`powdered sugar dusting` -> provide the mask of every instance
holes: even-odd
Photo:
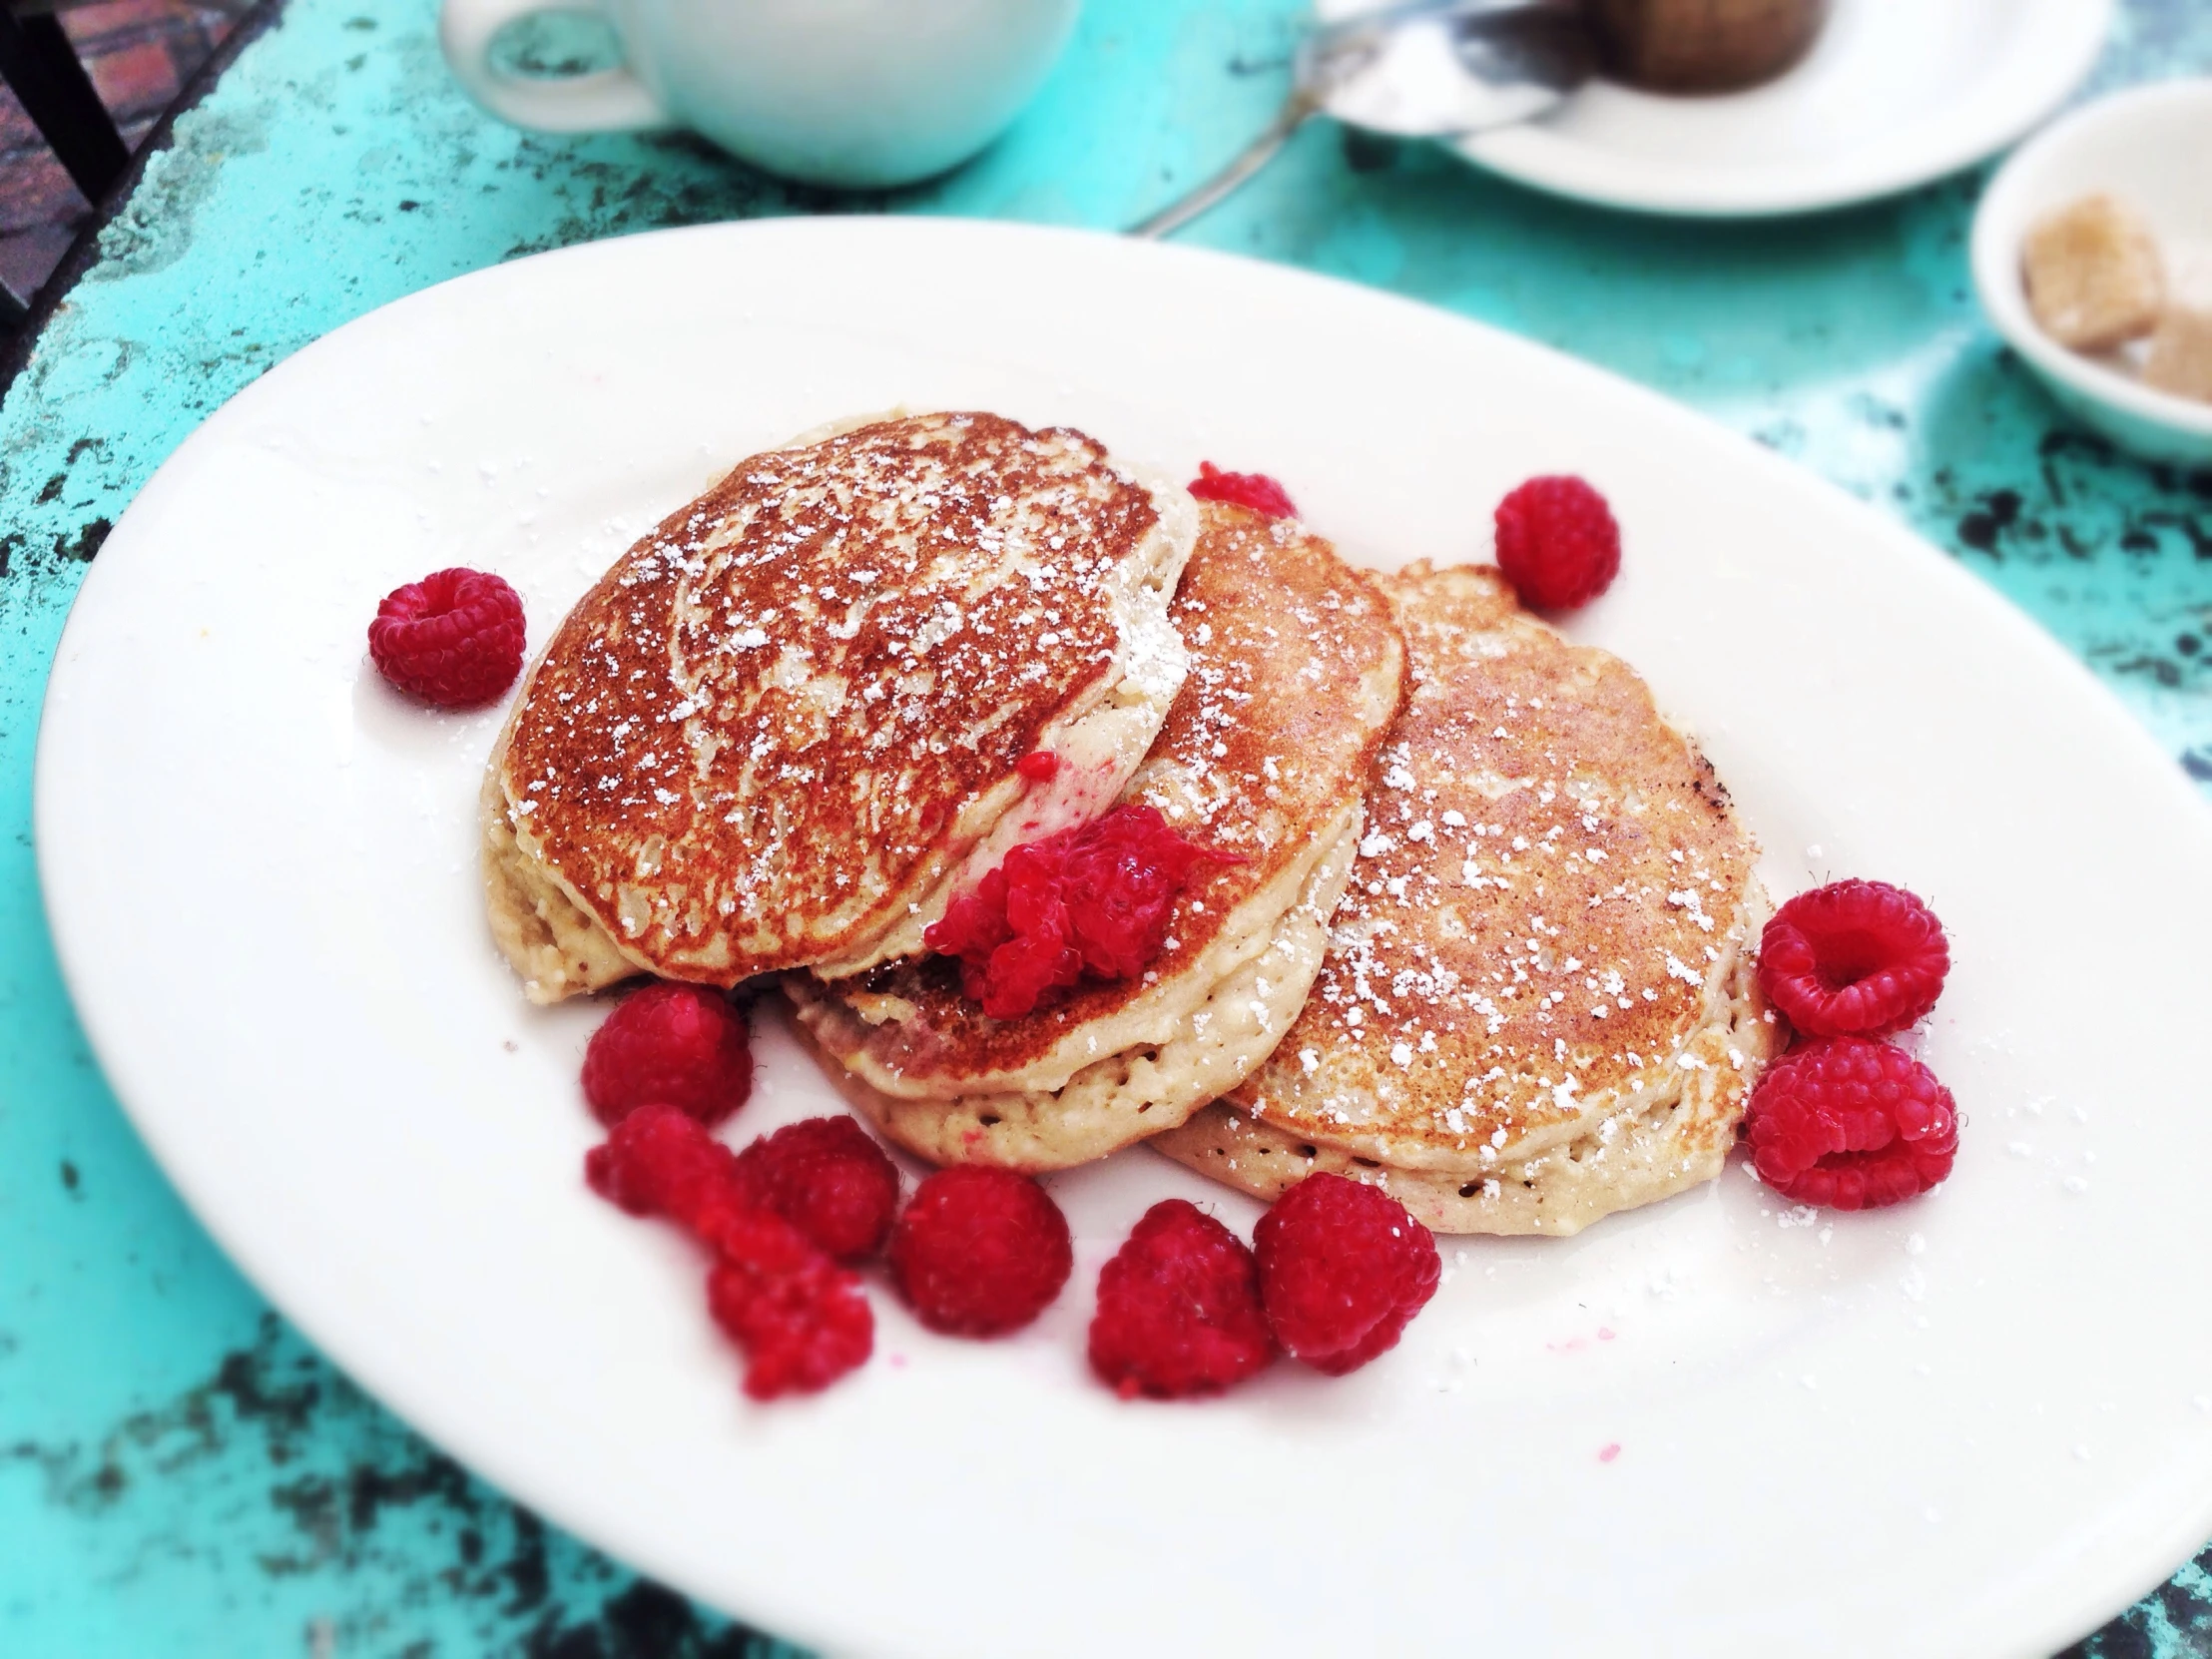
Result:
[[[802,447],[757,455],[637,544],[566,621],[534,679],[516,723],[505,781],[530,842],[609,930],[668,971],[734,977],[824,956],[878,921],[875,913],[942,844],[962,809],[1006,778],[1049,723],[1130,654],[1146,675],[1174,673],[1173,641],[1121,638],[1125,568],[1159,518],[1150,493],[1113,470],[1095,442],[1070,430],[1031,431],[990,414],[945,414],[884,419]]]
[[[1521,1157],[1638,1098],[1683,1089],[1679,1073],[1742,1069],[1744,1055],[1691,1040],[1726,1012],[1747,910],[1752,853],[1702,756],[1660,720],[1640,679],[1613,657],[1571,646],[1518,611],[1486,571],[1402,576],[1390,586],[1412,654],[1412,696],[1378,763],[1352,883],[1334,918],[1330,955],[1306,1009],[1277,1058],[1232,1100],[1276,1125],[1376,1157],[1480,1171]]]

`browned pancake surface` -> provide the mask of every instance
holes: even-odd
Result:
[[[1375,768],[1359,864],[1333,920],[1331,950],[1304,1011],[1268,1061],[1227,1098],[1238,1108],[1293,1135],[1402,1167],[1477,1172],[1572,1137],[1597,1116],[1682,1085],[1668,1067],[1729,1064],[1724,1041],[1711,1057],[1684,1050],[1692,1037],[1724,1020],[1748,905],[1757,903],[1752,847],[1702,755],[1662,720],[1643,681],[1616,657],[1569,643],[1521,611],[1491,568],[1415,568],[1381,580],[1393,599],[1410,654],[1412,690]]]
[[[1321,840],[1357,802],[1361,781],[1401,695],[1403,651],[1386,602],[1369,576],[1346,565],[1327,543],[1291,520],[1271,520],[1242,507],[1202,502],[1199,538],[1169,614],[1190,655],[1190,672],[1124,801],[1154,806],[1178,832],[1240,861],[1200,863],[1173,911],[1166,947],[1141,981],[1084,982],[1064,1001],[1021,1019],[995,1022],[959,992],[956,967],[942,958],[887,966],[843,987],[850,1002],[898,998],[899,1017],[869,1027],[844,1021],[832,1038],[864,1043],[869,1064],[931,1092],[956,1093],[980,1080],[1021,1071],[1198,965],[1240,906],[1313,857]],[[1065,1069],[1107,1056],[1082,1052]]]
[[[1113,669],[1121,642],[1106,589],[1159,518],[1150,495],[1082,434],[973,413],[887,418],[810,445],[758,455],[638,543],[569,616],[534,673],[515,721],[503,776],[517,830],[597,921],[656,972],[724,981],[825,958],[881,931],[923,867],[957,853],[945,840],[961,810],[1007,778],[1044,729]]]

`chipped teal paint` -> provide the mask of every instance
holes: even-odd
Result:
[[[0,1651],[11,1655],[477,1654],[732,1656],[768,1645],[637,1581],[469,1480],[345,1383],[268,1313],[184,1212],[114,1108],[62,997],[40,915],[28,840],[30,758],[45,667],[85,559],[151,471],[207,412],[291,350],[371,306],[448,276],[545,248],[662,225],[856,206],[1104,226],[1127,223],[1234,148],[1281,95],[1292,28],[1289,0],[1094,0],[1068,61],[1013,135],[942,184],[859,205],[784,191],[679,140],[545,141],[489,124],[453,92],[436,55],[428,0],[297,0],[177,130],[0,410]],[[1802,224],[1678,226],[1595,213],[1520,193],[1421,149],[1357,143],[1316,127],[1246,194],[1188,234],[1194,240],[1382,284],[1555,343],[1683,398],[1888,508],[1960,557],[2086,658],[2200,779],[2212,772],[2212,477],[2145,469],[2068,430],[1976,319],[1961,253],[1974,179]],[[2212,16],[2189,0],[2134,0],[2099,76],[2107,84],[2212,68]],[[2212,1653],[2212,1553],[2091,1642],[2096,1659]],[[149,941],[149,995],[174,965]]]

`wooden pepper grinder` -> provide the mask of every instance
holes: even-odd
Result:
[[[1584,0],[1607,74],[1619,80],[1655,92],[1697,94],[1731,91],[1755,85],[1780,74],[1804,56],[1827,19],[1830,0]]]

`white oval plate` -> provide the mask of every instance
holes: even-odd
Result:
[[[2012,143],[2065,99],[2093,66],[2108,28],[2112,0],[1833,0],[1833,15],[1807,58],[1773,82],[1740,93],[1705,97],[1659,97],[1600,80],[1541,120],[1476,136],[1453,148],[1487,171],[1551,193],[1613,207],[1691,217],[1761,217],[1830,208],[1901,192],[1970,165]],[[1371,0],[1323,0],[1324,16],[1360,10]]]
[[[2188,1033],[2202,1029],[2212,908],[2212,819],[2156,747],[2061,649],[1935,550],[1808,475],[1630,384],[1437,311],[1282,269],[1074,234],[924,221],[810,221],[662,233],[528,260],[438,286],[355,321],[277,367],[211,419],[146,486],[91,570],[58,654],[39,751],[35,826],[62,967],[109,1078],[196,1212],[271,1298],[372,1391],[489,1479],[643,1570],[796,1638],[867,1655],[1400,1652],[1986,1655],[2047,1651],[2145,1590],[2212,1532],[2212,1326],[2199,1316],[2212,1130]],[[1872,1216],[1792,1215],[1745,1174],[1566,1241],[1447,1241],[1452,1277],[1394,1354],[1342,1382],[1283,1366],[1226,1401],[1124,1405],[1087,1379],[1081,1348],[1095,1270],[1149,1202],[1187,1192],[1247,1228],[1257,1210],[1139,1149],[1052,1183],[1079,1235],[1077,1279],[1039,1328],[992,1346],[928,1338],[877,1288],[878,1357],[819,1400],[751,1407],[703,1311],[701,1268],[679,1241],[588,1196],[577,1063],[598,1009],[531,1010],[485,936],[474,859],[475,786],[500,716],[444,717],[401,704],[363,664],[363,627],[389,587],[456,561],[503,571],[526,595],[535,645],[618,551],[734,459],[830,417],[903,401],[1081,424],[1132,457],[1269,469],[1352,555],[1380,563],[1483,556],[1490,504],[1526,474],[1574,469],[1603,487],[1627,528],[1625,575],[1573,632],[1624,652],[1702,735],[1785,890],[1837,871],[1909,882],[1940,907],[1957,962],[1926,1047],[1970,1119],[1955,1177],[1930,1199]],[[772,1019],[746,1133],[836,1106]]]

